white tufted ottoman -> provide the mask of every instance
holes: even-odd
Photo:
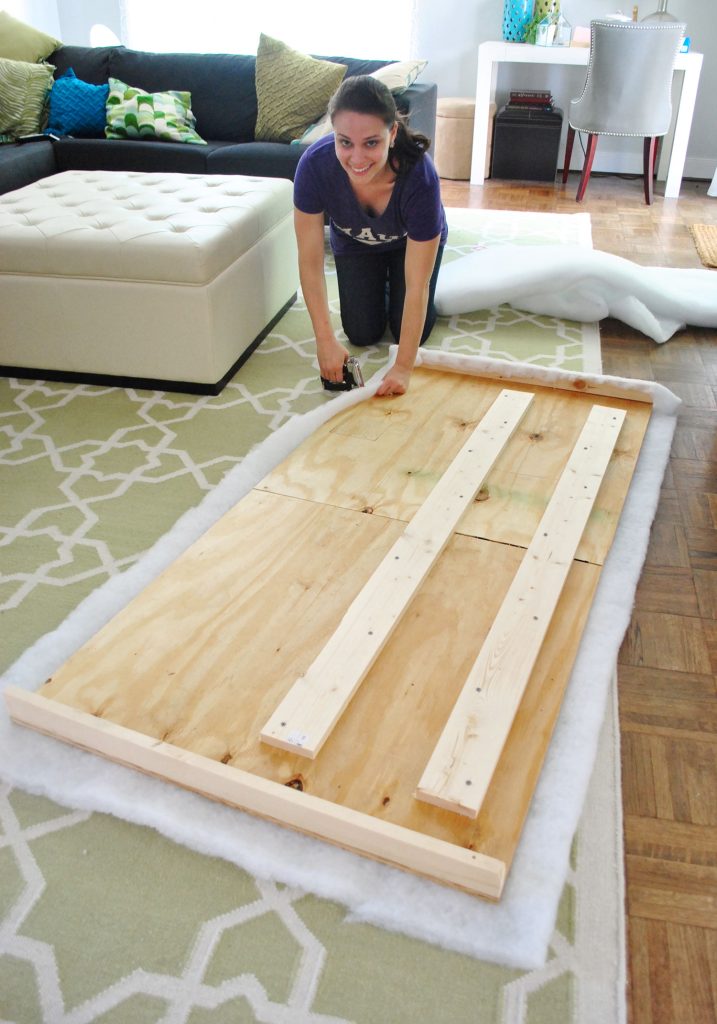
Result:
[[[216,394],[295,298],[298,280],[291,181],[280,179],[210,175],[67,171],[0,196],[0,360],[2,373],[25,376],[124,382]]]

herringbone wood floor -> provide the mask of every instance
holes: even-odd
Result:
[[[623,644],[618,666],[625,828],[630,1021],[634,1024],[715,1024],[717,1014],[717,330],[687,329],[660,346],[617,321],[605,320],[601,327],[604,372],[661,381],[684,400],[631,624]],[[679,200],[664,200],[658,183],[653,206],[644,205],[641,181],[611,176],[593,176],[584,203],[576,205],[577,175],[571,175],[568,186],[488,180],[483,187],[461,182],[441,182],[446,206],[590,213],[595,247],[649,266],[701,267],[688,227],[693,223],[717,223],[717,200],[706,196],[706,182],[684,182]]]

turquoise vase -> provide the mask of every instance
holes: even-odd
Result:
[[[523,42],[526,28],[532,18],[534,0],[504,0],[504,10],[502,30],[504,40],[514,42]]]

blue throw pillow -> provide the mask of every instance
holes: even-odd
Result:
[[[77,78],[71,67],[59,78],[55,81],[50,92],[48,132],[79,137],[103,137],[106,121],[106,103],[109,91],[109,84],[95,85],[83,81]]]

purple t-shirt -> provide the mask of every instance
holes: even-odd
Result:
[[[431,158],[425,153],[406,174],[397,178],[389,204],[381,216],[373,217],[365,212],[355,195],[348,178],[335,153],[334,135],[330,134],[314,142],[299,160],[294,183],[294,203],[297,209],[307,214],[326,213],[330,220],[331,247],[334,253],[364,252],[399,248],[405,244],[407,238],[417,241],[428,241],[440,234],[442,245],[447,238],[447,225],[440,195],[440,182]]]

